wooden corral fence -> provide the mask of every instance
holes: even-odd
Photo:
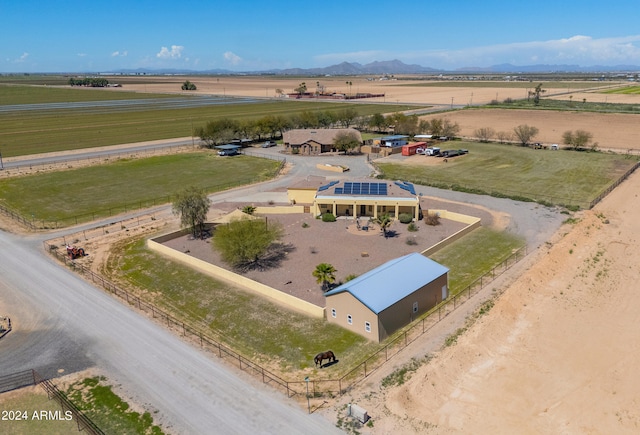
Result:
[[[406,328],[381,349],[361,362],[341,378],[309,380],[310,393],[313,397],[325,394],[343,394],[356,384],[368,376],[429,330],[436,324],[491,282],[526,256],[526,246],[513,253],[499,265],[479,278],[462,291],[444,301],[424,316]],[[237,365],[241,369],[262,380],[262,382],[285,392],[288,397],[306,394],[307,381],[288,381],[273,373],[195,328],[176,318],[137,296],[130,293],[82,265],[75,262],[44,241],[46,249],[60,261],[83,275],[90,281],[122,299],[132,306],[148,314],[171,330],[175,331],[222,358]]]
[[[3,376],[0,377],[0,393],[34,385],[40,385],[47,393],[49,400],[56,400],[64,412],[70,411],[72,415],[72,420],[76,421],[78,431],[86,431],[86,433],[94,435],[104,435],[103,431],[99,429],[96,424],[81,411],[50,381],[41,377],[35,370],[31,369]]]

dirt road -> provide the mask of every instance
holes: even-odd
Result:
[[[14,330],[0,341],[0,374],[33,368],[47,376],[72,372],[96,365],[109,374],[111,383],[123,384],[127,395],[140,404],[149,404],[160,412],[153,417],[172,433],[297,433],[302,432],[319,434],[340,433],[332,424],[318,415],[310,415],[276,392],[243,374],[238,374],[195,347],[191,346],[115,299],[85,282],[38,251],[40,243],[35,239],[22,239],[0,231],[0,274],[1,278],[0,311],[11,314]]]

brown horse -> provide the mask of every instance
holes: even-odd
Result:
[[[330,362],[335,362],[336,360],[335,354],[330,350],[329,351],[317,354],[314,358],[314,361],[317,367],[319,365],[321,369],[323,366],[322,361],[326,359]]]

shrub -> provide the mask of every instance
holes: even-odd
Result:
[[[398,217],[399,221],[404,224],[407,224],[413,221],[413,217],[411,214],[407,213],[400,213]]]
[[[407,245],[414,246],[418,244],[414,237],[407,237],[406,242]]]
[[[425,217],[424,219],[426,224],[432,226],[434,226],[439,225],[440,217],[438,213],[430,212],[428,212]]]
[[[418,227],[414,222],[412,222],[407,226],[408,231],[413,232],[419,231],[417,230],[419,229]]]
[[[358,277],[358,275],[356,274],[349,274],[344,278],[344,282],[348,282]]]
[[[334,222],[336,221],[336,217],[331,213],[324,213],[322,216],[322,221],[325,222]]]

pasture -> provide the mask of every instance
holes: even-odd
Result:
[[[448,159],[446,164],[442,158],[417,155],[408,158],[394,157],[379,160],[377,165],[383,173],[381,177],[387,179],[401,179],[424,185],[481,194],[573,207],[589,208],[589,204],[609,186],[634,165],[638,159],[630,156],[608,153],[538,150],[532,148],[491,143],[481,143],[461,141],[455,141],[440,144],[443,150],[464,148],[469,150],[469,154]]]
[[[174,194],[189,186],[196,186],[210,193],[269,179],[274,176],[280,162],[241,155],[231,158],[220,157],[213,151],[196,152],[120,161],[114,163],[0,180],[0,204],[45,227],[60,227],[113,215],[129,210],[138,209],[171,202]]]

